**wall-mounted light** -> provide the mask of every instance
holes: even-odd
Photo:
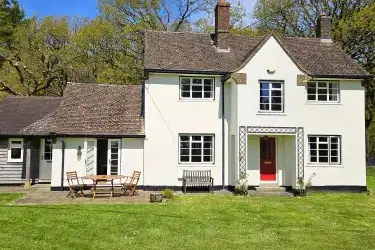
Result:
[[[276,70],[272,69],[267,69],[267,73],[270,74],[274,74]]]
[[[80,160],[82,156],[82,150],[81,146],[78,146],[77,151],[77,159]]]

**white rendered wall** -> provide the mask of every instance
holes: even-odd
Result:
[[[364,118],[365,114],[364,97],[364,90],[359,80],[340,80],[340,104],[314,104],[306,102],[306,85],[297,85],[297,74],[303,74],[288,56],[272,36],[246,66],[238,72],[247,74],[247,85],[237,85],[237,131],[239,126],[286,127],[304,127],[305,139],[305,176],[306,180],[313,172],[317,175],[313,180],[313,186],[338,185],[355,185],[366,186],[365,161],[365,129]],[[308,156],[307,135],[342,135],[342,164],[337,166],[322,166],[314,164],[308,164]],[[259,80],[284,80],[285,114],[259,114]],[[275,70],[275,74],[268,74],[267,69]]]
[[[135,169],[143,172],[143,139],[133,139],[123,138],[121,141],[121,151],[120,159],[121,157],[120,174],[130,176]],[[65,145],[64,180],[65,180],[64,185],[68,185],[66,178],[65,172],[70,171],[77,171],[78,176],[82,177],[86,175],[85,160],[86,158],[84,146],[85,138],[64,138]],[[61,173],[62,159],[61,140],[59,137],[53,147],[52,174],[51,187],[60,187],[61,183]],[[77,150],[80,145],[82,154],[79,158],[76,151]],[[84,180],[84,183],[91,184],[91,180]],[[143,184],[142,174],[139,186]]]
[[[145,130],[146,138],[144,146],[145,153],[144,162],[144,185],[153,186],[182,186],[181,178],[183,170],[211,170],[214,181],[214,185],[222,185],[222,138],[221,95],[220,91],[221,87],[221,83],[219,75],[215,77],[215,100],[180,100],[179,95],[179,79],[180,75],[162,74],[150,74],[149,79],[146,83],[145,98]],[[213,164],[179,164],[179,148],[178,141],[180,133],[195,134],[215,134],[215,160]]]

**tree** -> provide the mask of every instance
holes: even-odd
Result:
[[[43,95],[47,93],[57,95],[61,95],[69,76],[69,71],[72,70],[71,64],[75,59],[74,53],[71,53],[70,38],[70,28],[69,19],[65,17],[59,18],[47,17],[41,20],[34,18],[27,21],[16,29],[13,35],[13,42],[11,48],[0,48],[0,59],[3,63],[0,72],[0,91],[4,91],[13,95]]]
[[[17,0],[0,0],[0,46],[10,46],[12,39],[13,33],[16,28],[22,21],[24,17],[24,12],[20,7]]]
[[[366,6],[373,2],[373,0],[322,0],[318,1],[314,0],[258,0],[255,5],[253,15],[256,20],[255,25],[259,29],[275,31],[290,36],[315,36],[315,34],[317,19],[323,12],[327,13],[333,20],[333,28],[335,29],[339,21],[351,16]]]

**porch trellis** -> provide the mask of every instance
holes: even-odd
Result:
[[[267,127],[245,126],[240,126],[239,129],[239,174],[240,178],[246,178],[246,152],[247,134],[287,134],[296,135],[297,151],[298,178],[304,177],[304,127]]]

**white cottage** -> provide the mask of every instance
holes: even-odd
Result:
[[[164,32],[146,31],[144,65],[146,79],[142,85],[69,84],[56,109],[32,122],[43,126],[31,126],[27,134],[20,130],[4,129],[11,121],[0,121],[1,146],[5,152],[18,152],[13,136],[22,140],[41,140],[49,145],[50,178],[40,178],[46,167],[40,168],[33,181],[49,180],[53,191],[67,186],[64,173],[75,169],[81,176],[91,174],[121,174],[128,175],[136,169],[142,172],[140,188],[157,190],[167,187],[181,189],[182,170],[211,170],[216,188],[232,188],[240,177],[247,177],[249,187],[268,186],[296,188],[298,179],[309,179],[313,174],[312,185],[316,188],[366,190],[365,135],[365,113],[363,79],[372,77],[342,50],[330,37],[331,19],[323,14],[318,21],[318,38],[278,37],[272,35],[256,37],[239,36],[230,33],[230,4],[218,0],[216,10],[215,34]],[[11,172],[12,158],[4,155],[0,160],[0,172],[3,164]],[[33,152],[24,142],[20,154],[28,151],[33,157]],[[14,177],[21,182],[28,181],[30,174]],[[30,173],[30,163],[24,162],[25,173]],[[45,157],[44,153],[34,150],[36,155]],[[34,127],[38,128],[39,133],[31,133]],[[0,175],[0,182],[5,183],[4,175]],[[0,112],[4,112],[4,105],[0,104]]]

